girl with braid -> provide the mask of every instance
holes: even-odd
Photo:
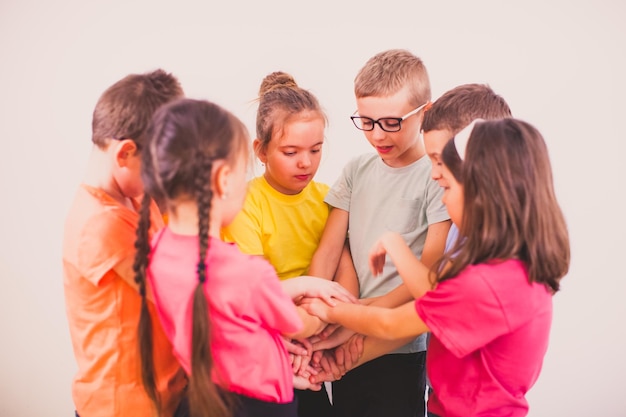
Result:
[[[325,324],[296,307],[292,298],[304,296],[320,297],[334,305],[333,298],[347,299],[327,284],[338,284],[311,277],[288,286],[282,286],[273,267],[264,259],[243,254],[236,246],[220,240],[220,229],[231,222],[242,206],[246,192],[246,171],[249,154],[249,135],[241,121],[218,105],[205,101],[181,99],[160,108],[152,120],[142,162],[142,176],[146,191],[164,206],[168,215],[168,225],[148,241],[150,222],[148,197],[144,200],[137,235],[136,280],[145,301],[149,291],[154,299],[161,324],[173,347],[174,353],[189,376],[188,404],[191,416],[281,416],[296,417],[296,404],[293,398],[294,379],[283,337],[302,338],[319,332]],[[160,412],[161,402],[155,390],[149,317],[144,308],[140,317],[139,332],[144,386]],[[294,380],[309,387],[308,380]]]

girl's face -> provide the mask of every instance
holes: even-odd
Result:
[[[453,223],[459,228],[461,227],[462,216],[464,207],[464,194],[462,185],[458,182],[456,180],[446,165],[442,163],[441,168],[441,177],[439,181],[439,185],[444,188],[444,193],[442,201],[446,206],[448,212]]]
[[[302,191],[314,177],[320,164],[324,139],[325,120],[316,113],[308,113],[284,125],[282,133],[279,137],[273,137],[263,150],[259,141],[255,139],[255,147],[258,157],[266,166],[264,175],[269,184],[275,189],[283,194],[294,195]]]

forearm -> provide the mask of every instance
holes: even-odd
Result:
[[[299,316],[303,324],[302,328],[299,332],[291,334],[284,335],[292,339],[297,339],[306,338],[314,335],[318,333],[322,330],[325,325],[325,323],[317,317],[309,314],[303,308],[298,306],[296,308]]]
[[[382,339],[368,336],[363,340],[363,351],[357,362],[353,365],[352,369],[379,357],[389,353],[400,347],[401,347],[414,340],[414,336],[389,340]]]
[[[344,210],[333,208],[330,213],[317,249],[312,258],[309,268],[309,275],[325,278],[331,280],[333,279],[337,271],[346,239],[348,224],[348,212]]]
[[[400,306],[414,299],[406,284],[402,283],[397,287],[386,294],[385,295],[373,298],[368,303],[367,300],[364,304],[368,305],[388,308],[392,308]]]
[[[358,279],[349,249],[347,241],[344,246],[334,280],[341,285],[357,298],[359,298],[359,294],[360,292]]]
[[[389,340],[401,338],[414,337],[428,330],[415,311],[413,302],[409,302],[402,306],[392,309],[373,306],[366,306],[357,304],[341,303],[334,307],[328,310],[328,317],[329,321],[338,323],[358,333],[382,339]]]
[[[432,289],[431,279],[434,280],[428,267],[415,256],[410,248],[399,235],[388,235],[383,238],[383,243],[387,252],[403,281],[406,289],[397,288],[398,292],[390,297],[392,301],[398,298],[406,295],[403,291],[407,291],[415,298],[419,298],[428,291]]]

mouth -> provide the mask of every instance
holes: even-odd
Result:
[[[309,179],[311,177],[310,174],[305,174],[301,175],[295,175],[295,178],[300,181],[305,181]]]
[[[393,146],[377,146],[375,147],[378,153],[383,154],[389,153],[393,148]]]

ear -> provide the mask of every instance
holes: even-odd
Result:
[[[262,163],[266,163],[267,161],[267,147],[263,145],[262,141],[260,139],[256,138],[253,142],[253,148],[254,152],[257,157]]]
[[[128,166],[130,158],[136,155],[138,149],[136,144],[133,140],[129,139],[125,139],[120,141],[116,141],[113,148],[115,159],[119,167],[124,167]]]
[[[229,190],[228,183],[229,185],[229,177],[231,173],[231,168],[225,163],[221,163],[214,166],[212,177],[212,185],[214,192],[215,197],[220,197],[218,198],[224,199],[228,196]]]

